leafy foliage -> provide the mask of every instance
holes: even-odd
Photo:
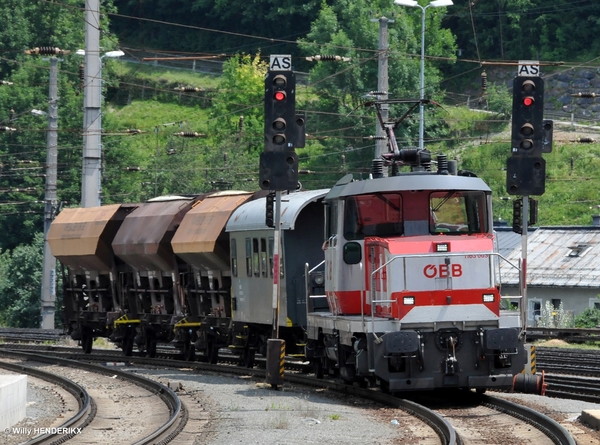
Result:
[[[600,326],[600,309],[594,308],[587,308],[581,313],[575,317],[575,328],[596,328]]]
[[[574,55],[597,54],[600,43],[589,37],[590,29],[594,29],[600,19],[600,3],[593,1],[584,1],[556,0],[552,2],[541,0],[493,0],[470,3],[457,1],[453,16],[447,23],[457,37],[458,47],[463,50],[463,57],[468,59],[485,60],[499,59],[504,60],[572,60]]]
[[[554,308],[550,301],[546,301],[544,306],[541,310],[540,317],[537,321],[537,327],[556,328],[568,328],[573,327],[573,319],[571,311],[565,311],[562,301],[558,309]]]
[[[0,324],[7,326],[20,327],[39,327],[39,323],[41,307],[40,301],[41,279],[41,270],[39,266],[42,262],[43,234],[39,233],[34,236],[34,242],[30,245],[23,244],[15,248],[12,252],[6,251],[0,254],[0,309]]]

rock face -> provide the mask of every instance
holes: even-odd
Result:
[[[541,67],[542,76],[544,80],[545,92],[544,110],[551,114],[550,118],[560,117],[568,119],[573,115],[578,118],[600,119],[600,68],[584,68],[562,69],[558,67]],[[501,68],[486,68],[488,82],[499,84],[505,84],[510,92],[513,79],[516,74],[516,67],[503,67]],[[584,92],[596,93],[597,97],[591,98],[574,97],[571,95]]]

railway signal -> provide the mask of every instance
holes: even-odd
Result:
[[[551,151],[552,131],[552,121],[543,121],[544,80],[540,77],[532,77],[516,76],[513,82],[513,107],[511,137],[511,155],[507,162],[507,193],[514,195],[542,195],[545,190],[545,161],[542,157],[542,153]]]
[[[298,156],[293,149],[304,146],[305,133],[304,128],[305,120],[303,115],[296,115],[295,104],[295,76],[293,71],[269,71],[265,80],[265,103],[264,114],[265,122],[264,126],[265,142],[264,152],[260,154],[259,177],[259,187],[264,190],[295,190],[298,186]]]
[[[266,197],[266,204],[265,223],[267,226],[272,228],[274,227],[275,213],[274,215],[275,207],[275,193],[269,193]]]
[[[293,71],[269,71],[266,78],[265,85],[265,151],[294,150],[295,104],[295,77]]]

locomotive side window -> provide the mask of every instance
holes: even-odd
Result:
[[[232,276],[237,277],[237,250],[236,239],[231,239],[230,243],[231,259],[231,268]]]
[[[488,231],[485,193],[478,191],[450,191],[446,192],[433,192],[430,196],[430,233],[460,234],[470,233],[483,233]]]
[[[326,205],[325,211],[326,213],[325,216],[326,225],[325,228],[325,240],[337,234],[337,224],[338,206],[337,202]]]
[[[259,241],[257,238],[253,238],[253,240],[252,263],[255,277],[259,277],[260,275],[260,271],[259,250]]]
[[[399,193],[375,193],[371,194],[361,195],[347,198],[345,202],[344,221],[344,237],[349,240],[364,239],[365,236],[377,236],[382,237],[395,236],[399,236],[403,234],[402,205],[402,199]]]
[[[252,245],[250,237],[245,239],[246,255],[246,262],[247,276],[250,277],[252,276]]]

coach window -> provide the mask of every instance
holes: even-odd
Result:
[[[252,257],[253,261],[252,262],[253,266],[254,276],[259,277],[260,275],[260,270],[259,249],[259,239],[257,238],[253,238],[253,246]]]
[[[237,250],[236,239],[231,239],[230,246],[231,264],[231,268],[232,276],[237,277]]]
[[[270,276],[273,277],[273,270],[274,266],[273,261],[274,242],[274,238],[270,237],[268,239],[268,252],[269,264]]]
[[[252,276],[252,245],[250,237],[245,239],[246,253],[246,260],[247,276],[250,277]]]
[[[261,267],[262,277],[266,277],[268,276],[267,255],[267,243],[265,238],[261,238],[260,241],[260,253]]]

